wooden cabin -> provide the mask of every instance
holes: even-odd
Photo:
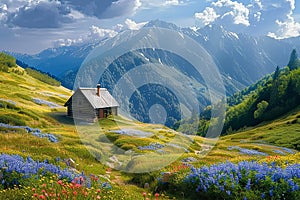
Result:
[[[64,106],[67,107],[67,115],[70,117],[86,121],[91,121],[95,122],[98,119],[105,118],[111,115],[117,115],[119,106],[117,102],[109,92],[106,88],[101,88],[99,83],[96,88],[78,88],[65,104]]]

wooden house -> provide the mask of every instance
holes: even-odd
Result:
[[[95,121],[98,119],[105,118],[111,115],[117,115],[119,106],[117,102],[109,92],[106,88],[101,88],[99,83],[96,88],[78,88],[65,104],[64,106],[67,107],[67,115],[73,118],[79,119],[87,121]]]

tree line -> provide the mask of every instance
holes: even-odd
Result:
[[[300,101],[300,62],[296,50],[294,49],[291,54],[289,62],[286,67],[280,69],[278,66],[272,74],[266,76],[256,83],[250,86],[242,91],[235,94],[227,99],[226,114],[222,134],[224,134],[241,129],[242,128],[250,126],[254,126],[264,121],[273,120],[286,113],[298,106]],[[181,126],[181,131],[190,134],[189,129],[193,130],[197,127],[197,135],[205,136],[209,126],[214,126],[214,122],[221,120],[217,118],[211,119],[211,113],[212,107],[208,106],[199,116],[196,116],[197,120],[193,119],[189,119],[183,120],[175,124],[175,129]]]

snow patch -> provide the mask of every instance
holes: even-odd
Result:
[[[143,53],[139,52],[139,53],[143,58],[149,62],[150,60],[150,59],[146,57]]]

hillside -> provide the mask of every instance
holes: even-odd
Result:
[[[1,107],[0,116],[1,122],[5,121],[12,125],[26,125],[40,128],[58,125],[57,122],[50,118],[48,113],[55,111],[60,112],[65,111],[63,104],[71,94],[71,91],[63,87],[51,85],[44,83],[46,79],[43,75],[33,70],[28,71],[16,66],[14,66],[7,69],[7,71],[1,71],[0,78],[1,85],[0,98]],[[40,80],[36,79],[40,76]]]
[[[165,83],[160,87],[152,87],[153,85],[137,88],[135,88],[135,94],[131,96],[124,96],[125,92],[122,91],[115,95],[118,101],[123,101],[125,109],[136,119],[145,123],[151,122],[148,112],[152,105],[159,101],[164,107],[168,107],[168,117],[166,125],[173,128],[175,122],[184,118],[195,109],[189,101],[194,97],[187,97],[185,101],[183,117],[181,118],[178,101],[167,89],[176,86],[175,90],[179,91],[183,91],[188,87],[199,103],[199,109],[201,110],[210,104],[210,97],[206,78],[212,76],[207,72],[199,75],[194,71],[195,63],[193,67],[185,56],[179,55],[167,49],[153,48],[140,49],[135,51],[124,52],[110,63],[99,61],[100,63],[93,63],[89,70],[81,74],[86,65],[82,65],[83,61],[87,62],[92,54],[99,56],[96,52],[106,52],[108,47],[114,47],[115,43],[125,44],[129,38],[138,36],[145,39],[145,43],[162,39],[157,35],[153,35],[147,39],[149,28],[157,27],[165,30],[169,29],[177,33],[188,35],[180,43],[185,44],[189,42],[188,38],[191,38],[196,43],[201,45],[208,54],[192,49],[190,51],[202,55],[203,59],[199,65],[205,66],[212,62],[217,67],[220,73],[222,84],[225,88],[226,95],[230,96],[252,84],[273,71],[277,65],[282,66],[286,64],[288,59],[288,55],[297,43],[291,44],[291,40],[277,40],[267,37],[254,37],[242,34],[236,34],[216,25],[207,26],[195,31],[188,28],[182,28],[166,22],[156,20],[150,22],[143,28],[139,31],[121,32],[116,37],[92,43],[87,43],[48,49],[36,55],[23,55],[11,53],[21,61],[58,77],[64,86],[71,89],[77,86],[79,81],[83,86],[92,87],[97,80],[102,86],[107,88],[113,94],[115,86],[123,81],[127,83],[133,83],[131,79],[125,74],[132,73],[145,65],[159,66],[150,71],[153,75],[148,74],[148,82],[154,81],[157,76],[161,75],[160,81],[169,78],[166,82],[171,84],[167,88]],[[155,91],[157,98],[149,98],[145,96],[149,90]],[[120,48],[113,48],[109,51],[113,54],[117,54]],[[233,129],[241,128],[236,125],[231,128]],[[206,59],[211,56],[212,60]],[[214,92],[219,92],[217,88]],[[297,41],[297,37],[293,40]],[[181,99],[185,99],[184,95]]]
[[[35,198],[35,194],[46,195],[43,191],[47,190],[51,194],[51,185],[56,184],[55,189],[58,194],[66,195],[59,186],[61,185],[79,199],[96,199],[95,193],[103,199],[133,199],[154,198],[154,194],[158,194],[160,199],[195,199],[195,195],[207,195],[204,191],[199,193],[192,189],[198,185],[192,185],[186,188],[186,183],[183,179],[190,173],[190,167],[204,167],[227,160],[236,163],[252,160],[260,162],[268,162],[275,161],[279,164],[288,162],[292,165],[299,162],[299,153],[294,149],[299,149],[299,121],[300,111],[299,107],[271,122],[266,122],[256,127],[222,137],[218,140],[205,138],[198,136],[187,136],[160,125],[146,124],[118,117],[114,117],[102,120],[94,124],[83,124],[75,126],[72,120],[65,116],[66,109],[61,107],[71,94],[69,90],[60,86],[52,86],[32,77],[23,69],[15,65],[15,59],[9,57],[9,64],[4,63],[6,71],[0,71],[0,144],[1,148],[0,163],[1,168],[0,175],[0,199],[22,199]],[[54,169],[48,163],[72,170],[59,175],[49,175],[41,173],[41,180],[34,174],[32,179],[25,177],[30,176],[31,170],[24,172],[25,166],[38,166],[42,164],[45,169]],[[75,177],[83,176],[86,181],[91,180],[93,189],[86,182],[78,184],[74,190],[71,180]],[[245,195],[250,199],[256,199],[256,194],[248,193],[258,191],[259,189],[249,191],[240,188],[237,196]],[[76,162],[70,165],[63,161],[70,158]],[[215,189],[214,194],[227,195]],[[86,191],[88,196],[81,195],[80,191]],[[299,193],[287,193],[293,197]],[[24,187],[15,187],[14,184],[20,184]],[[57,174],[63,171],[55,169]],[[8,157],[16,154],[20,156]],[[165,180],[170,187],[165,185]],[[15,172],[9,172],[12,168]],[[169,174],[165,178],[164,173]],[[90,178],[85,174],[91,174]],[[149,187],[143,187],[149,183]],[[206,196],[206,200],[212,198]],[[45,182],[45,186],[40,184]],[[295,177],[294,181],[298,183]]]
[[[300,78],[300,65],[296,50],[294,50],[291,54],[290,60],[287,66],[281,69],[277,67],[275,72],[266,76],[256,83],[250,86],[228,98],[227,102],[226,115],[222,134],[228,134],[247,127],[255,126],[263,122],[273,121],[291,111],[300,105],[300,90],[299,86]],[[211,116],[211,105],[205,109],[205,111],[200,115],[199,122],[198,134],[203,136],[206,132]],[[189,120],[184,120],[180,123],[189,123]],[[293,123],[299,124],[297,118]],[[195,125],[189,125],[192,127]]]

